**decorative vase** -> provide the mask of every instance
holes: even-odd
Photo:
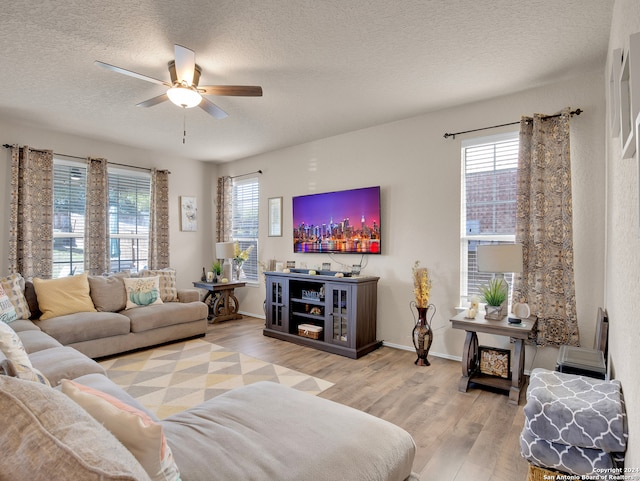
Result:
[[[413,329],[412,336],[414,346],[417,354],[417,358],[414,364],[421,366],[429,366],[430,364],[427,358],[433,339],[433,332],[430,323],[430,319],[427,318],[429,309],[433,307],[434,312],[431,317],[435,314],[435,307],[432,303],[425,307],[417,307],[418,315],[418,319]]]
[[[235,261],[234,264],[234,279],[239,282],[242,275],[242,263],[240,262]]]

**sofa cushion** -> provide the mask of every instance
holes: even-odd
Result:
[[[171,302],[160,305],[154,305],[123,311],[122,314],[128,317],[131,321],[131,332],[141,332],[150,330],[156,328],[168,326],[200,320],[207,317],[207,305],[201,302],[189,303]]]
[[[19,319],[12,322],[11,326],[16,332],[20,332],[29,330],[40,331],[40,328],[32,321],[28,319]]]
[[[174,462],[171,450],[167,445],[162,426],[153,420],[143,411],[136,409],[112,396],[95,389],[70,380],[62,380],[62,392],[78,403],[82,407],[93,417],[110,431],[136,458],[144,468],[153,481],[178,481],[180,476],[178,469]]]
[[[207,479],[236,480],[263,479],[285,481],[312,479],[316,481],[334,481],[338,472],[339,478],[354,481],[401,481],[410,477],[415,451],[415,445],[410,435],[398,426],[352,408],[271,382],[260,382],[232,390],[186,411],[175,414],[161,421],[184,480],[203,480]],[[242,457],[249,453],[260,453],[249,458]]]
[[[21,340],[26,351],[29,354],[46,349],[57,347],[62,347],[62,344],[55,339],[40,330],[24,330],[26,331],[17,332],[17,334]]]
[[[2,412],[0,419],[0,453],[0,470],[3,479],[11,479],[63,481],[71,480],[96,481],[120,481],[149,480],[148,475],[128,450],[109,432],[79,406],[63,394],[45,386],[0,375],[0,408]]]
[[[191,302],[196,302],[201,300],[200,290],[195,288],[190,288],[186,289],[181,289],[177,290],[179,303],[180,302],[186,303]]]
[[[124,280],[127,298],[126,305],[126,309],[130,309],[157,304],[162,304],[162,300],[160,296],[159,283],[159,279],[158,275],[153,277],[141,278],[125,278]]]
[[[78,342],[126,334],[130,332],[130,323],[129,318],[118,313],[104,312],[92,312],[88,313],[75,313],[41,321],[37,321],[40,328],[45,332],[56,339],[64,345],[69,345]]]
[[[25,290],[25,280],[20,274],[16,273],[0,278],[0,283],[11,302],[16,310],[18,320],[19,319],[29,319],[31,315],[30,309],[24,294]]]
[[[78,275],[54,279],[44,279],[34,278],[33,281],[37,296],[39,309],[42,313],[39,320],[44,320],[64,315],[80,312],[92,312],[96,310],[90,296],[90,291],[87,274],[83,273]]]
[[[89,276],[88,280],[90,288],[90,295],[97,311],[104,312],[117,312],[124,309],[126,305],[126,293],[123,279],[127,274],[115,274],[108,276]]]
[[[148,277],[159,276],[159,283],[160,295],[163,302],[173,302],[178,300],[178,294],[176,280],[176,271],[172,268],[165,268],[167,269],[147,270],[142,270],[140,273],[140,277]]]
[[[14,330],[7,324],[0,322],[0,350],[4,355],[12,364],[16,372],[17,377],[27,380],[45,384],[50,384],[47,379],[38,369],[33,367],[32,363],[24,347],[20,338]]]
[[[43,350],[32,353],[29,356],[33,366],[41,371],[47,378],[50,382],[52,386],[57,386],[62,379],[73,379],[86,374],[95,373],[106,376],[106,371],[100,364],[76,350],[67,346],[62,346]]]
[[[17,313],[15,307],[14,307],[2,286],[0,283],[0,322],[11,323],[17,319]]]

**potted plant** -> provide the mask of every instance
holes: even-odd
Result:
[[[214,282],[218,282],[222,273],[222,264],[217,260],[212,263],[211,271],[212,269],[214,280]]]
[[[495,278],[490,281],[488,285],[481,285],[480,290],[483,299],[486,303],[485,308],[485,319],[494,320],[501,320],[507,315],[507,304],[508,292],[506,282],[501,278]]]

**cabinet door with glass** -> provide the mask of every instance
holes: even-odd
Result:
[[[279,278],[267,277],[266,282],[266,307],[267,328],[284,332],[288,332],[288,320],[289,316],[288,305],[288,279],[284,278]]]
[[[354,336],[353,327],[349,321],[353,303],[352,294],[352,286],[348,285],[333,284],[327,283],[327,308],[329,311],[328,321],[329,325],[327,327],[332,336],[324,338],[329,342],[347,347],[353,347],[355,342]]]

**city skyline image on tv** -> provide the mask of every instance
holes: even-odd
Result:
[[[380,186],[364,188],[299,196],[292,198],[293,222],[294,252],[307,253],[344,253],[381,254],[380,241]]]

